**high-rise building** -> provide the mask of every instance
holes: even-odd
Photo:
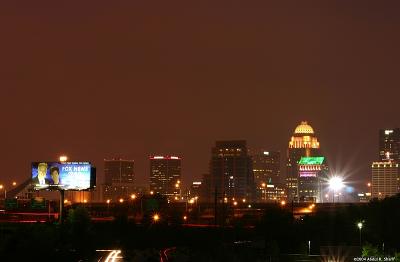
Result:
[[[150,156],[150,190],[156,193],[170,197],[177,197],[181,195],[181,158],[176,156]]]
[[[191,186],[189,190],[189,194],[187,194],[191,197],[199,197],[201,194],[202,186],[202,182],[200,181],[194,181]]]
[[[380,161],[395,161],[400,162],[400,128],[397,128],[393,129],[381,129],[379,132],[379,157]]]
[[[372,171],[371,192],[371,198],[376,198],[381,199],[390,196],[392,196],[400,192],[400,181],[399,183],[400,175],[399,165],[400,161],[400,128],[396,128],[392,129],[383,129],[379,130],[379,162],[373,162],[371,166]]]
[[[372,198],[376,198],[380,199],[400,193],[400,185],[399,178],[400,180],[399,164],[392,161],[386,162],[372,162],[372,181],[371,188]]]
[[[206,197],[205,201],[214,201],[215,195],[219,199],[225,197],[251,200],[253,199],[255,186],[254,183],[254,178],[251,158],[248,154],[246,143],[244,140],[237,140],[235,141],[217,141],[215,147],[212,148],[212,155],[210,163],[210,173],[207,180],[210,185],[205,185],[205,188],[209,188],[212,192],[206,192]]]
[[[325,162],[325,157],[302,157],[298,164],[298,196],[299,202],[304,202],[319,203],[323,202],[323,186],[328,179],[328,168]]]
[[[280,152],[261,150],[259,151],[251,151],[251,157],[253,161],[253,165],[254,181],[257,186],[263,184],[261,183],[266,183],[271,184],[280,182]]]
[[[112,159],[109,160],[105,159],[104,162],[104,173],[105,177],[104,190],[103,198],[108,199],[115,200],[122,197],[123,198],[130,196],[135,190],[134,185],[134,160]]]
[[[271,151],[263,150],[249,150],[253,161],[253,170],[254,178],[256,189],[256,199],[259,201],[276,200],[277,198],[274,193],[276,188],[283,188],[281,184],[280,167],[281,169],[280,162],[281,164],[280,157],[281,157],[280,152]],[[283,197],[279,194],[279,198]],[[266,196],[274,196],[271,198]],[[270,190],[275,189],[272,191]]]
[[[289,200],[298,200],[298,163],[302,157],[321,156],[320,151],[320,145],[314,132],[313,128],[305,121],[303,121],[296,128],[293,135],[290,139],[287,153],[286,172],[286,181],[287,193]]]

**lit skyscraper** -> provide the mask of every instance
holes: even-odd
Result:
[[[150,156],[150,190],[156,193],[164,195],[168,197],[175,197],[181,195],[181,158],[174,156]]]
[[[400,181],[399,183],[400,175],[399,165],[400,161],[400,131],[399,127],[394,129],[381,129],[379,132],[379,162],[373,162],[371,167],[372,171],[371,196],[373,198],[377,198],[381,199],[388,196],[392,196],[400,192]]]
[[[289,142],[289,145],[287,153],[286,174],[286,186],[288,191],[287,193],[289,200],[298,200],[298,163],[302,157],[320,156],[320,145],[314,132],[313,128],[304,120],[300,125],[297,126],[291,139]]]
[[[212,155],[210,163],[210,175],[208,181],[212,184],[207,187],[213,191],[208,192],[208,201],[212,201],[216,190],[217,197],[221,198],[222,197],[246,199],[251,200],[254,195],[254,180],[251,157],[248,155],[247,150],[246,141],[242,140],[236,141],[217,141],[215,147],[212,148]]]
[[[104,162],[104,173],[105,177],[104,194],[104,198],[114,200],[121,197],[127,197],[134,192],[134,160],[113,159],[109,160],[105,159]]]
[[[328,169],[325,163],[325,157],[302,157],[298,164],[298,196],[299,202],[307,202],[318,203],[323,202],[323,184],[326,183],[328,176]]]
[[[379,132],[379,157],[380,161],[395,161],[400,162],[400,128],[397,128],[393,129],[381,129]]]
[[[399,179],[399,164],[395,162],[372,162],[372,183],[371,188],[372,194],[372,198],[377,198],[381,199],[386,197],[395,195],[400,192],[399,187],[400,186]]]

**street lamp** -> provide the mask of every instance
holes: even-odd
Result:
[[[5,186],[1,185],[0,186],[0,190],[4,189],[4,199],[6,199],[6,190]]]
[[[337,191],[344,187],[343,179],[341,177],[335,176],[329,179],[329,186],[333,191],[333,204],[335,201],[335,191]]]
[[[106,202],[107,204],[107,213],[109,213],[109,207],[111,200],[109,199],[108,198]]]
[[[64,155],[63,155],[59,157],[59,161],[62,162],[66,162],[68,159],[68,157]]]
[[[265,186],[266,188],[266,183],[263,182],[261,185],[263,189],[262,192],[263,190],[264,197],[264,201],[266,201],[266,191]]]
[[[359,229],[359,244],[361,248],[361,231],[363,227],[363,222],[359,222],[358,221],[357,226]]]
[[[154,214],[153,216],[153,220],[154,222],[158,222],[160,218],[158,214]]]

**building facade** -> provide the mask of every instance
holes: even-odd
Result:
[[[194,181],[191,186],[189,190],[189,194],[187,195],[190,197],[200,197],[202,189],[202,182],[200,181]]]
[[[289,200],[298,201],[298,163],[302,157],[320,156],[320,143],[319,143],[312,127],[305,121],[303,121],[297,126],[289,143],[287,152],[286,171],[286,185],[288,198]]]
[[[380,161],[393,161],[400,162],[400,128],[397,128],[393,129],[381,129],[379,132],[379,157]]]
[[[150,191],[156,194],[160,194],[166,196],[169,198],[181,197],[181,158],[176,156],[150,156]]]
[[[134,177],[134,160],[114,159],[104,159],[104,169],[105,181],[103,191],[104,189],[103,199],[117,200],[116,199],[129,197],[135,190]]]
[[[399,164],[396,162],[391,161],[387,162],[372,162],[372,175],[371,192],[372,198],[384,199],[383,198],[395,195],[400,192],[399,187],[400,186],[399,181]]]
[[[253,200],[255,188],[252,164],[252,160],[248,153],[246,141],[242,140],[237,140],[233,141],[217,141],[215,145],[212,149],[212,154],[210,162],[210,171],[209,176],[205,181],[210,184],[204,186],[211,191],[205,193],[206,201],[210,202],[214,201],[216,196],[218,199],[227,198],[238,198],[242,199]]]
[[[324,202],[323,196],[324,192],[323,187],[328,179],[328,168],[325,162],[325,157],[302,157],[298,164],[298,196],[299,202],[319,203]]]
[[[259,150],[250,150],[251,157],[253,162],[253,166],[254,182],[256,187],[256,191],[255,200],[259,202],[267,201],[276,200],[276,196],[270,197],[266,197],[274,195],[275,190],[270,190],[277,188],[283,188],[281,184],[281,156],[280,152],[275,151]],[[278,196],[281,197],[281,195]]]
[[[281,178],[280,174],[281,162],[280,160],[281,156],[280,152],[272,151],[261,150],[259,151],[251,151],[251,156],[253,163],[254,181],[256,185],[261,185],[262,183],[266,183],[271,184],[280,182]]]

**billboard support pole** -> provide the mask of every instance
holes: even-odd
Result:
[[[60,194],[60,201],[59,216],[59,224],[62,224],[63,223],[63,219],[64,203],[64,190],[59,190]]]

